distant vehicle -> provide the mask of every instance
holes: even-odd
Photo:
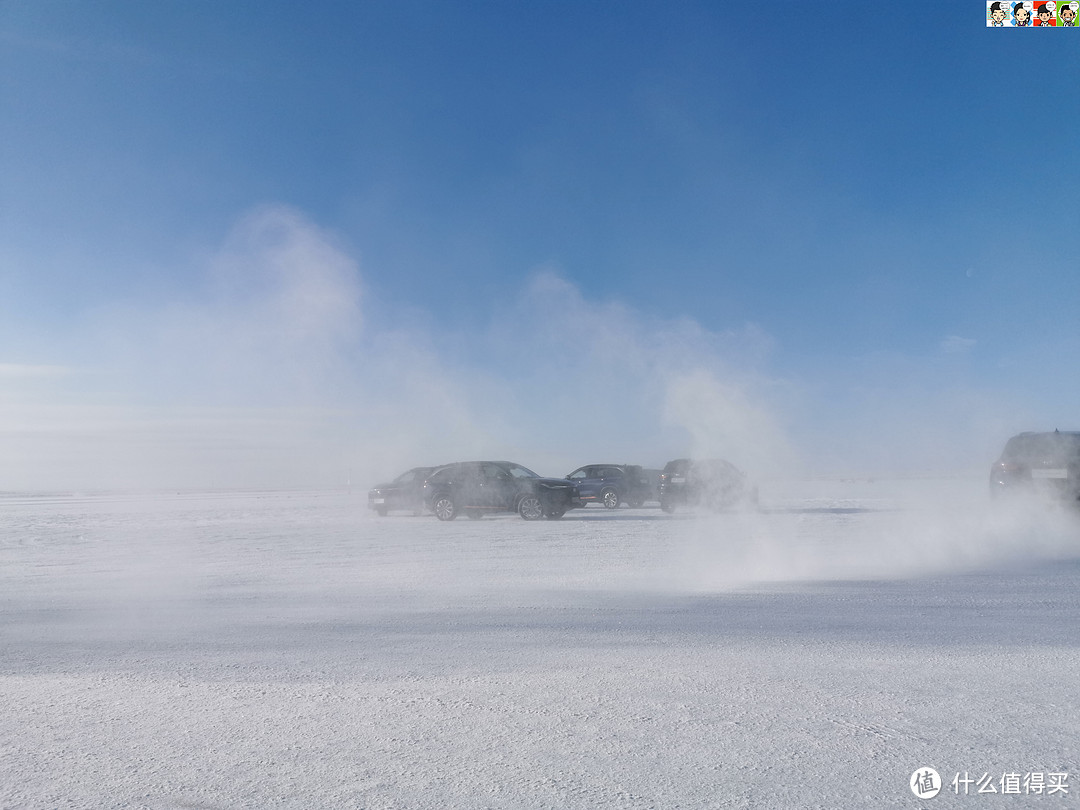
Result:
[[[642,468],[636,465],[594,464],[581,467],[566,476],[577,488],[582,503],[599,503],[610,510],[625,502],[632,507],[639,507],[650,497],[650,486]]]
[[[744,473],[731,463],[720,459],[678,459],[668,462],[661,475],[660,492],[660,506],[666,512],[674,512],[679,506],[704,507],[719,511],[737,506],[757,504],[757,489],[750,485]]]
[[[400,475],[391,482],[377,485],[368,492],[368,506],[381,516],[385,516],[392,510],[407,510],[420,515],[424,510],[423,487],[425,479],[438,467],[416,467],[408,470]]]
[[[478,519],[488,512],[515,511],[525,520],[561,518],[567,510],[581,505],[575,485],[565,479],[543,478],[522,465],[505,461],[473,461],[455,463],[439,469],[430,476],[424,485],[424,504],[442,521],[452,520],[462,513],[472,519]]]
[[[1080,432],[1055,432],[1025,432],[1012,437],[1007,442],[998,460],[992,465],[990,473],[990,494],[995,498],[1017,493],[1042,494],[1066,501],[1080,502]]]

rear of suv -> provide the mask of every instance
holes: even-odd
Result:
[[[1012,437],[1007,442],[1000,456],[990,469],[990,492],[993,499],[1015,494],[1036,494],[1074,503],[1080,502],[1080,432],[1063,432],[1056,430],[1052,432],[1025,432]]]
[[[704,507],[715,511],[719,511],[739,506],[757,506],[757,489],[749,483],[745,474],[730,462],[720,459],[674,459],[666,465],[660,477],[660,504],[663,511],[671,513],[681,506]]]

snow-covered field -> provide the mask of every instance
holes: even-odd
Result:
[[[510,514],[443,524],[432,517],[369,515],[364,493],[7,494],[0,502],[0,808],[376,808],[1065,807],[1080,804],[1080,532],[1076,518],[1049,508],[990,510],[982,477],[933,479],[762,482],[760,513],[665,515],[655,508],[575,511],[560,521],[527,523]],[[937,769],[947,786],[931,803],[915,798],[908,779],[924,766]],[[965,772],[998,794],[954,793],[951,780]]]

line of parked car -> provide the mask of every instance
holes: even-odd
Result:
[[[461,514],[475,520],[490,512],[511,511],[528,520],[561,518],[567,511],[594,503],[613,510],[624,504],[637,508],[653,500],[667,513],[685,506],[701,506],[718,510],[745,504],[756,505],[757,491],[735,465],[719,459],[701,460],[675,459],[661,470],[626,464],[593,464],[582,466],[562,478],[546,478],[521,465],[506,461],[464,461],[433,467],[411,468],[390,482],[373,487],[368,494],[368,506],[383,517],[393,511],[407,511],[417,515],[430,512],[443,521],[453,520]]]
[[[635,508],[654,501],[667,513],[686,506],[720,510],[757,503],[757,490],[738,467],[722,459],[674,459],[661,470],[626,464],[585,464],[562,478],[546,478],[519,464],[505,461],[472,461],[409,469],[393,480],[369,490],[368,506],[383,517],[392,511],[408,511],[418,515],[430,512],[442,521],[452,520],[462,514],[476,520],[488,512],[511,511],[528,520],[561,518],[567,511],[594,503],[613,510],[624,504]],[[1080,432],[1048,432],[1025,432],[1010,438],[990,471],[990,494],[995,500],[1018,494],[1036,494],[1080,505]]]

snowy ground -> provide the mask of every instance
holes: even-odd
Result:
[[[221,493],[159,495],[0,495],[0,808],[374,808],[1070,807],[1080,804],[1080,532],[1075,518],[1047,509],[990,511],[983,478],[764,482],[761,513],[712,516],[589,507],[556,522],[526,523],[513,514],[442,524],[431,517],[369,515],[363,493]],[[1068,791],[1003,795],[1012,775],[1068,773]],[[932,802],[914,797],[908,778],[922,766],[937,768],[947,785]],[[990,777],[998,795],[952,793],[953,776]]]

